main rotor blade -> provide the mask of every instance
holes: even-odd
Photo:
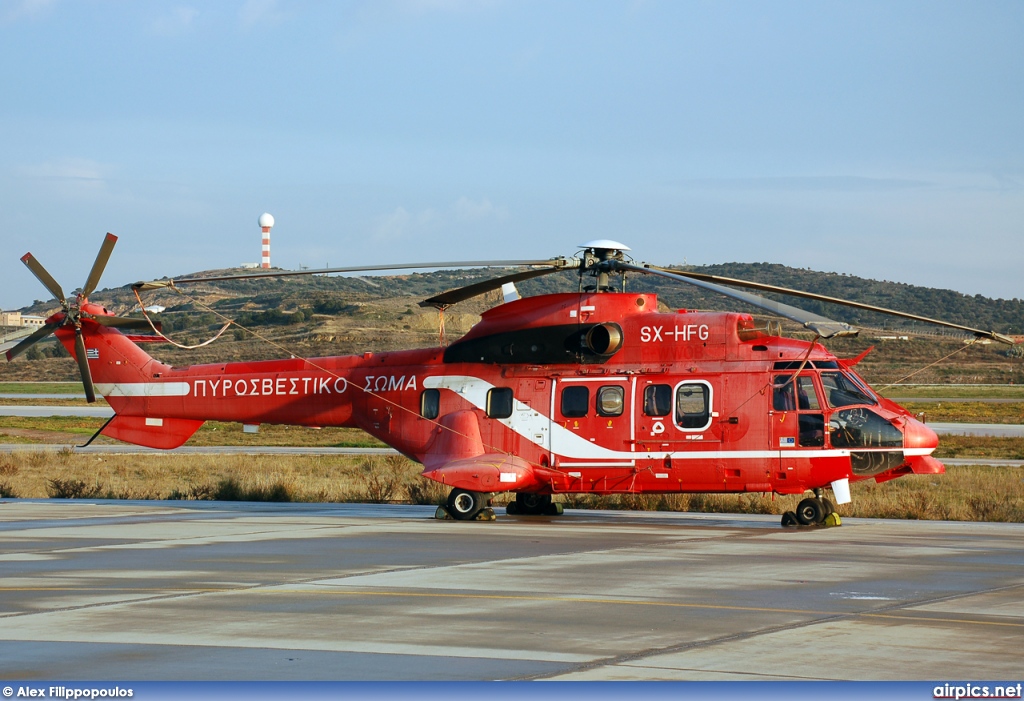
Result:
[[[445,292],[420,302],[418,306],[444,308],[462,301],[501,287],[508,283],[513,283],[546,275],[568,269],[570,266],[524,271],[487,280]]]
[[[88,404],[89,403],[94,403],[96,399],[94,387],[90,369],[88,364],[87,353],[81,329],[76,327],[75,347],[76,351],[76,359],[80,372]]]
[[[652,274],[684,282],[744,302],[800,324],[823,338],[855,335],[859,332],[852,326],[788,305],[748,293],[732,289],[719,285],[653,267],[644,267],[612,261],[613,267],[620,270],[627,270],[647,274]]]
[[[118,239],[116,236],[108,232],[103,242],[81,293],[82,297],[88,297],[96,288],[114,247]]]
[[[732,285],[793,296],[845,306],[924,322],[968,332],[979,338],[987,338],[1011,345],[1015,343],[1013,339],[995,332],[977,329],[962,325],[863,303],[783,287],[702,273],[670,270],[650,265],[651,268],[702,281]]]
[[[545,266],[555,265],[557,261],[566,261],[562,259],[533,260],[437,262],[392,264],[368,266],[359,266],[292,271],[281,271],[193,278],[182,278],[174,280],[162,280],[134,283],[131,288],[142,291],[170,287],[180,284],[295,276],[302,275],[313,275],[335,273],[364,272],[410,269],[433,269],[496,267]]]
[[[34,257],[30,252],[24,255],[21,260],[37,278],[60,303],[63,307],[67,308],[67,303],[62,288]]]
[[[59,323],[55,324],[47,324],[38,329],[6,352],[6,357],[9,362],[26,350],[31,346],[54,332],[62,324]]]
[[[87,315],[83,314],[84,317],[101,325],[107,327],[129,329],[152,330],[149,322],[145,319],[110,316],[101,316]],[[161,322],[154,322],[153,324],[157,330],[162,330],[162,326]]]

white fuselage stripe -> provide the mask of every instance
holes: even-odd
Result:
[[[190,395],[190,382],[159,382],[157,383],[95,383],[96,393],[105,397],[163,397],[186,396]]]
[[[819,449],[789,448],[781,450],[705,450],[665,451],[617,451],[592,443],[516,400],[513,415],[509,418],[495,419],[527,440],[568,460],[582,460],[590,462],[622,461],[627,462],[643,459],[701,460],[710,458],[731,460],[750,459],[787,459],[849,457],[852,451],[848,449]],[[450,375],[426,377],[423,383],[424,388],[449,389],[480,410],[486,411],[487,392],[496,386],[480,378]],[[932,448],[905,448],[889,448],[861,449],[856,452],[886,452],[890,450],[900,450],[907,456],[930,455]],[[550,429],[550,448],[537,442],[533,436],[547,434],[545,429]],[[590,466],[580,462],[579,466]]]

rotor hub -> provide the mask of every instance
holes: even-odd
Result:
[[[584,249],[581,273],[588,272],[597,278],[596,286],[584,288],[600,292],[610,292],[614,290],[610,283],[610,276],[619,272],[614,263],[624,261],[626,257],[624,252],[632,250],[627,246],[614,240],[600,239],[581,244],[581,248]]]

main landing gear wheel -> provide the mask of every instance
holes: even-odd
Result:
[[[516,497],[514,513],[524,515],[541,515],[546,514],[550,511],[552,503],[552,499],[551,495],[544,495],[532,493],[517,493]]]
[[[471,520],[487,505],[487,499],[485,495],[478,492],[469,491],[459,488],[455,488],[449,495],[447,502],[447,510],[452,517],[458,520]]]

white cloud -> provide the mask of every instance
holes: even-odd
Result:
[[[412,217],[406,209],[400,206],[390,213],[378,218],[376,226],[372,236],[375,241],[396,241],[404,238],[409,231]]]
[[[429,207],[414,213],[401,206],[389,213],[378,217],[372,235],[375,241],[396,241],[414,236],[425,236],[431,233],[453,228],[461,224],[469,223],[478,224],[485,221],[501,222],[508,218],[507,207],[494,205],[487,197],[477,200],[462,196],[449,207],[442,209],[437,209]]]
[[[397,0],[396,5],[403,13],[415,15],[438,14],[463,14],[492,8],[500,4],[498,0]]]
[[[69,198],[94,197],[106,191],[110,167],[94,161],[83,159],[66,159],[58,161],[46,162],[26,167],[22,169],[27,178],[44,181],[45,185],[56,194]]]
[[[60,161],[43,163],[28,167],[24,170],[29,177],[89,181],[104,181],[104,166],[97,162],[84,159],[65,159]]]
[[[486,198],[476,201],[464,196],[456,201],[452,208],[457,219],[464,221],[478,221],[491,218],[502,220],[508,217],[508,210],[503,206],[495,206]]]
[[[278,0],[247,0],[239,10],[239,20],[243,28],[249,29],[258,24],[278,24],[286,18],[286,14],[281,10]]]
[[[187,32],[192,26],[196,18],[199,14],[199,10],[188,6],[176,6],[168,12],[157,18],[151,24],[151,29],[156,33],[165,36],[176,36]]]
[[[55,0],[20,0],[20,1],[5,3],[3,10],[0,13],[0,22],[4,23],[8,23],[27,18],[31,19],[41,16],[49,11],[55,4]]]

